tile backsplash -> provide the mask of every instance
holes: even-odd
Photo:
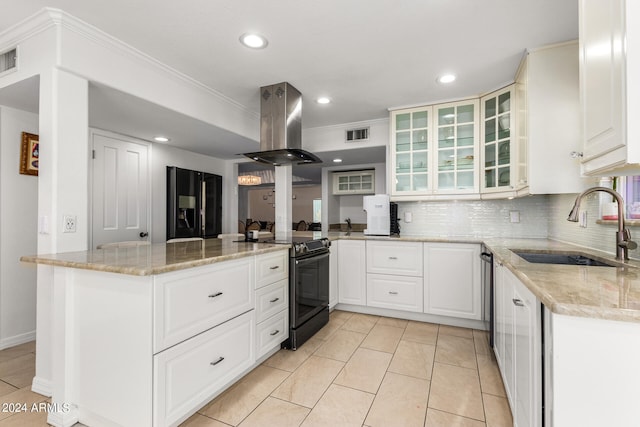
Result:
[[[431,237],[502,237],[525,238],[546,238],[548,234],[549,200],[547,195],[537,195],[510,200],[454,201],[402,202],[398,203],[398,211],[400,220],[401,235],[415,235]],[[515,223],[510,222],[510,214],[513,210],[518,212],[520,222]],[[405,212],[410,212],[413,220],[409,223],[404,222]]]
[[[595,222],[599,217],[599,195],[587,197],[581,205],[583,210],[587,210],[587,228],[580,227],[575,223],[566,220],[576,198],[577,194],[563,194],[561,195],[536,195],[510,200],[456,201],[442,201],[402,202],[398,203],[398,211],[402,236],[451,237],[475,237],[479,238],[492,237],[519,238],[550,238],[615,254],[615,233],[617,229],[615,224],[599,224]],[[640,227],[631,227],[632,238],[640,243]],[[518,213],[520,222],[516,223],[510,222],[510,214],[513,210]],[[629,252],[631,258],[640,259],[640,248]],[[404,220],[406,211],[411,213],[412,221],[408,224]]]

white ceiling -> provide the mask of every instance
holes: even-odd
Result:
[[[511,82],[525,49],[578,38],[578,17],[577,0],[341,0],[245,0],[241,1],[203,0],[112,0],[105,2],[74,0],[0,0],[0,32],[44,7],[59,8],[91,24],[197,80],[258,113],[260,86],[287,80],[304,95],[303,128],[309,128],[388,117],[388,108],[429,103],[478,95]],[[145,138],[165,131],[184,148],[223,158],[233,158],[236,153],[256,150],[256,143],[104,87],[91,85],[91,125]],[[238,37],[246,31],[256,31],[268,37],[269,46],[262,50],[251,50],[239,44]],[[29,102],[19,95],[28,85],[0,92],[0,103],[10,99],[18,103],[15,107],[27,109]],[[454,72],[459,80],[447,86],[436,83],[437,76],[445,72]],[[313,100],[320,95],[333,99],[330,105],[317,105]],[[223,146],[211,146],[211,140],[224,141]],[[37,107],[37,90],[30,89],[35,102]]]

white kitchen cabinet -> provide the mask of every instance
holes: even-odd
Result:
[[[419,312],[423,312],[423,278],[409,276],[378,274],[367,274],[367,306],[372,307],[378,307],[404,311]]]
[[[366,241],[367,272],[372,273],[423,277],[422,243],[418,242],[386,241]]]
[[[256,256],[255,320],[256,324],[255,347],[256,359],[260,359],[279,348],[281,343],[289,337],[289,317],[288,313],[289,303],[288,257],[289,253],[287,250]]]
[[[289,255],[288,251],[278,251],[278,252],[261,255],[256,257],[256,289],[271,283],[288,278],[289,259]]]
[[[523,160],[527,159],[528,177],[524,183],[529,186],[524,190],[530,194],[549,194],[578,193],[589,187],[591,183],[581,175],[581,167],[579,158],[572,157],[571,152],[582,152],[582,123],[580,113],[578,41],[562,43],[546,46],[528,51],[523,60],[516,79],[517,117],[518,138]]]
[[[329,305],[330,311],[334,309],[338,302],[338,274],[339,252],[339,241],[336,240],[331,243],[330,250],[329,263],[330,267],[329,278]]]
[[[578,42],[571,41],[530,50],[526,53],[517,72],[515,84],[483,97],[481,102],[483,122],[482,139],[485,148],[482,152],[484,172],[482,191],[482,199],[514,197],[530,194],[551,194],[578,193],[589,187],[590,181],[581,176],[580,160],[570,153],[582,151],[582,132],[580,116]],[[500,98],[508,96],[510,104],[506,108]]]
[[[436,144],[436,149],[434,154],[435,172],[434,192],[438,194],[479,194],[478,176],[479,160],[479,106],[478,99],[438,105],[434,106],[434,140]]]
[[[526,176],[521,178],[519,174],[520,170],[518,167],[519,153],[518,139],[515,130],[515,119],[517,115],[515,92],[515,84],[502,89],[481,98],[481,139],[482,143],[481,156],[481,168],[482,194],[512,191],[526,183]]]
[[[387,162],[390,168],[388,175],[390,179],[388,187],[392,196],[417,196],[430,194],[433,188],[432,161],[434,151],[432,131],[432,107],[427,106],[400,110],[391,112],[391,135],[390,158]]]
[[[333,172],[333,195],[339,195],[368,194],[375,194],[375,170],[362,170],[360,171],[347,171]]]
[[[155,425],[160,426],[175,425],[183,419],[185,414],[207,402],[220,389],[252,365],[254,361],[253,342],[255,331],[253,310],[162,352],[154,357],[154,413]]]
[[[394,241],[373,241],[366,241],[367,277],[367,306],[415,312],[422,312],[423,280],[423,270],[422,243],[418,242]]]
[[[640,125],[637,119],[640,115],[640,84],[636,77],[640,72],[640,60],[638,50],[640,46],[640,35],[634,25],[640,15],[640,8],[636,0],[579,0],[580,65],[580,86],[583,123],[583,172],[587,175],[630,175],[640,173]]]
[[[514,274],[497,262],[495,278],[495,296],[496,338],[494,350],[504,382],[508,399],[514,419],[514,425],[534,427],[540,426],[542,422],[541,389],[541,306],[538,300]]]
[[[454,243],[424,243],[424,312],[426,313],[467,319],[482,320],[482,292],[480,268],[480,245],[476,244]]]
[[[479,193],[478,173],[479,127],[479,109],[478,98],[451,103],[392,111],[390,116],[391,128],[391,139],[389,159],[388,184],[392,199],[398,201],[427,199],[447,199],[453,196],[464,198],[477,198]]]
[[[366,252],[364,240],[338,240],[340,259],[338,265],[338,282],[339,286],[338,295],[338,299],[339,303],[356,305],[366,305]]]
[[[254,304],[254,263],[252,257],[240,259],[156,276],[154,290],[154,354],[253,308]]]

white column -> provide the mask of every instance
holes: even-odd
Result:
[[[292,165],[275,166],[275,240],[288,240],[292,235]]]
[[[86,250],[88,243],[89,208],[88,203],[88,161],[89,157],[88,136],[88,80],[55,68],[40,74],[39,142],[40,156],[38,186],[38,216],[39,220],[38,249],[39,254]],[[63,284],[56,285],[57,276],[53,274],[53,267],[38,266],[37,284],[36,373],[33,383],[33,390],[46,395],[53,395],[53,403],[65,403],[68,391],[68,361],[66,343],[66,323],[59,309],[54,311],[51,306],[56,298],[55,288],[59,289]],[[63,219],[66,214],[75,217],[76,231],[72,233],[63,233]],[[68,419],[66,415],[52,413],[58,426],[62,419]]]

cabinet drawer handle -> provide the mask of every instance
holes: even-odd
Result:
[[[269,334],[272,336],[278,335],[277,334],[281,331],[277,330],[276,330],[272,332]]]
[[[214,366],[222,362],[225,358],[223,357],[219,357],[219,359],[213,362],[210,362],[210,365]]]
[[[392,295],[396,295],[399,293],[396,291],[389,291],[389,294]]]
[[[513,304],[517,306],[522,306],[526,305],[521,301],[523,300],[518,299],[514,299],[516,298],[512,299]]]
[[[277,266],[274,266],[270,267],[270,270],[274,270],[279,268],[279,266],[275,265]]]
[[[275,298],[271,300],[270,299],[270,303],[273,303],[279,301],[279,298],[277,297]]]
[[[209,295],[209,298],[215,298],[224,294],[221,292],[217,292],[217,293]]]
[[[388,259],[393,260],[397,260],[397,257],[393,256],[389,256],[391,257],[388,257]]]

